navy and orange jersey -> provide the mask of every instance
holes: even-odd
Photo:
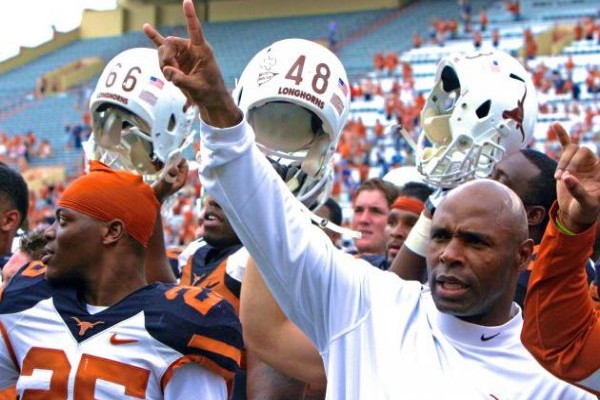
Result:
[[[178,262],[178,258],[184,250],[184,248],[180,246],[171,246],[166,249],[166,253],[171,269],[176,277],[180,278],[181,271],[180,271]]]
[[[236,311],[239,312],[239,301],[243,272],[237,272],[244,269],[248,257],[247,253],[241,244],[220,248],[214,247],[202,239],[193,242],[182,252],[178,256],[178,262],[181,271],[179,284],[200,287],[214,291],[231,303]]]
[[[241,244],[218,249],[209,244],[203,239],[198,239],[188,245],[184,251],[179,254],[177,262],[181,271],[180,278],[180,283],[184,285],[190,285],[215,292],[227,300],[239,315],[241,284],[249,254]],[[242,351],[241,368],[235,376],[230,399],[246,399],[245,388],[246,384],[245,369],[245,351]]]
[[[0,347],[0,389],[16,383],[19,395],[34,394],[44,395],[46,390],[67,398],[89,398],[83,393],[96,391],[92,398],[123,398],[123,391],[132,398],[155,399],[163,398],[164,392],[177,369],[189,363],[200,365],[199,373],[210,371],[229,380],[238,371],[241,355],[242,339],[240,322],[231,305],[218,295],[199,288],[162,284],[150,284],[134,292],[116,304],[93,314],[88,311],[88,307],[79,297],[75,288],[53,286],[45,278],[45,266],[35,261],[19,271],[4,290],[0,302],[0,331],[4,340]]]

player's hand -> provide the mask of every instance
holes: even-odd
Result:
[[[446,196],[450,191],[452,189],[438,188],[426,199],[425,206],[423,213],[427,218],[432,219],[434,213],[437,208],[441,202]]]
[[[551,127],[559,139],[562,148],[562,152],[555,175],[557,182],[557,195],[559,207],[559,216],[566,228],[573,232],[578,233],[583,231],[597,221],[600,214],[600,159],[588,148],[579,146],[571,142],[569,136],[563,127],[558,123],[554,123]]]
[[[189,168],[186,158],[182,158],[177,165],[169,165],[165,166],[166,170],[161,173],[160,176],[152,185],[157,200],[162,204],[168,197],[181,189],[186,184]]]
[[[210,45],[205,39],[192,0],[183,0],[183,10],[186,21],[189,39],[177,37],[163,37],[151,24],[144,24],[144,31],[148,38],[157,46],[158,50],[160,67],[167,80],[173,82],[190,99],[199,107],[200,115],[204,122],[216,127],[227,127],[237,125],[242,119],[242,114],[235,104],[224,82],[217,62]]]

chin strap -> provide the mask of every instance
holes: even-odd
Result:
[[[404,138],[407,143],[415,153],[418,151],[418,147],[415,141],[410,133],[402,124],[398,123],[399,124],[394,124],[388,125],[385,129],[384,135],[389,136],[395,136],[397,132]]]
[[[177,166],[183,158],[183,152],[188,146],[192,144],[196,132],[194,129],[185,139],[183,143],[178,147],[173,150],[168,154],[165,164],[161,173],[160,178],[162,178],[168,183],[173,183],[177,177],[168,174],[168,170],[173,166]],[[198,155],[200,154],[198,151]]]
[[[363,235],[358,231],[357,231],[339,226],[333,223],[329,220],[325,218],[318,216],[312,212],[309,208],[305,206],[302,202],[298,201],[299,204],[302,210],[308,214],[312,222],[313,222],[318,226],[323,229],[328,229],[334,232],[351,237],[353,239],[360,239]]]

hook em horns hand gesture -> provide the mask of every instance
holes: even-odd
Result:
[[[554,123],[551,127],[557,135],[561,144],[562,152],[555,176],[557,180],[557,194],[559,206],[560,219],[568,229],[576,233],[581,232],[597,221],[600,211],[600,159],[588,148],[579,146],[571,142],[569,136],[563,127],[558,123]]]
[[[218,127],[226,127],[235,125],[241,121],[242,115],[233,100],[223,80],[218,63],[215,58],[211,47],[204,37],[192,0],[183,0],[183,11],[186,21],[189,39],[177,37],[163,37],[151,24],[144,24],[143,28],[146,35],[158,48],[160,66],[166,79],[174,83],[190,99],[199,107],[200,115],[205,123]]]

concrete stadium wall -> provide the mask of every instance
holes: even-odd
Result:
[[[55,33],[53,39],[37,47],[27,48],[22,47],[18,55],[0,63],[0,73],[3,73],[19,67],[29,62],[66,45],[80,38],[80,29],[78,28],[72,31],[64,33]]]
[[[117,10],[101,11],[85,10],[82,17],[82,22],[80,30],[82,39],[120,35],[124,33],[125,19],[125,13],[123,9],[115,9]]]
[[[127,32],[141,30],[143,23],[148,22],[156,26],[171,26],[184,24],[181,3],[151,4],[141,3],[136,0],[120,0],[117,10],[100,11],[84,10],[81,27],[67,33],[56,33],[52,40],[34,48],[23,48],[17,56],[0,63],[0,73],[9,71],[79,39],[83,39],[121,35]],[[293,16],[323,14],[359,11],[388,8],[396,8],[407,4],[414,0],[329,0],[325,2],[321,0],[290,1],[286,0],[222,0],[207,3],[197,2],[197,12],[201,20],[220,21],[228,21],[258,19]]]
[[[244,0],[230,0],[228,1],[216,1],[209,4],[208,18],[211,22],[258,19],[293,16],[322,14],[361,11],[385,8],[395,8],[399,6],[398,0],[327,0],[329,1],[317,0],[289,1],[285,0],[256,0],[252,1]],[[402,1],[401,5],[408,1]]]

